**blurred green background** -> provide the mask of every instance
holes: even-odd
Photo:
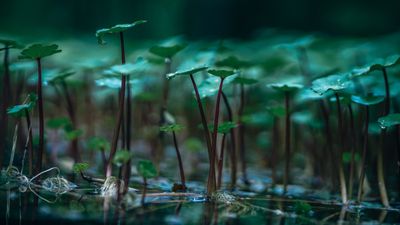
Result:
[[[50,0],[16,0],[8,1],[2,0],[0,18],[0,33],[20,35],[55,36],[61,35],[94,34],[96,29],[113,25],[119,23],[126,23],[141,19],[149,20],[149,24],[136,34],[141,38],[164,38],[173,35],[184,35],[191,39],[214,38],[250,38],[263,28],[275,28],[304,31],[315,31],[335,35],[371,36],[395,32],[399,30],[400,20],[400,0],[383,0],[379,1],[365,0],[277,0],[273,1],[263,0],[147,0],[143,1],[127,0],[66,0],[62,1]]]

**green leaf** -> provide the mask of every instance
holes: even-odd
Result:
[[[344,90],[350,87],[351,87],[351,82],[349,79],[348,74],[334,74],[336,75],[332,75],[314,80],[312,83],[312,85],[311,89],[317,93],[321,95],[322,95],[331,90],[335,92],[343,91]]]
[[[400,113],[395,113],[391,114],[386,115],[388,116],[380,117],[378,120],[378,122],[380,126],[382,129],[387,129],[385,128],[397,125],[400,125]]]
[[[148,61],[144,59],[140,57],[139,57],[134,64],[130,63],[119,65],[115,65],[110,68],[110,72],[115,75],[120,76],[121,74],[123,75],[127,75],[135,73],[143,72],[150,67],[149,66]]]
[[[258,82],[256,79],[248,78],[240,77],[236,77],[233,81],[233,83],[246,85],[250,85],[254,84]]]
[[[181,131],[184,127],[184,126],[177,124],[174,124],[170,125],[165,125],[160,127],[160,131],[165,132],[177,132]]]
[[[22,50],[21,54],[19,57],[19,59],[34,59],[34,60],[53,55],[54,54],[61,52],[61,51],[62,50],[58,49],[58,45],[54,44],[48,45],[36,44],[34,44]]]
[[[25,47],[21,44],[13,40],[5,39],[0,39],[0,44],[4,45],[7,48],[12,48],[21,49]]]
[[[30,111],[32,107],[31,108],[31,104],[23,104],[19,105],[16,105],[8,108],[6,113],[14,117],[24,117],[25,115],[25,110],[26,110]]]
[[[361,105],[368,106],[377,104],[383,101],[386,98],[383,96],[377,96],[370,94],[366,95],[368,96],[354,96],[356,95],[351,96],[351,100],[356,103]]]
[[[220,78],[215,76],[211,76],[206,79],[202,81],[198,87],[199,94],[201,99],[203,99],[207,97],[213,96],[217,94],[219,88]],[[223,90],[228,87],[228,84],[232,82],[237,76],[236,74],[225,79],[224,82]]]
[[[73,167],[73,171],[76,173],[80,173],[88,169],[89,168],[89,164],[87,163],[75,163]]]
[[[346,152],[343,153],[342,158],[343,163],[346,163],[347,164],[351,162],[351,154],[352,156],[351,152],[346,151]],[[355,162],[359,162],[361,158],[360,154],[356,152],[355,153],[354,158]]]
[[[105,139],[101,137],[93,137],[88,140],[88,149],[93,150],[98,150],[98,151],[102,150],[102,149],[106,151],[110,149],[110,143]]]
[[[49,119],[47,122],[47,126],[52,129],[56,129],[63,128],[67,126],[71,125],[71,122],[68,118],[64,117],[59,117],[61,118],[57,118]]]
[[[73,130],[67,131],[68,130],[64,128],[66,127],[63,128],[66,130],[66,139],[70,141],[77,139],[79,137],[83,134],[83,131],[80,129]]]
[[[71,76],[75,74],[77,72],[73,71],[63,71],[61,72],[55,76],[54,76],[50,78],[49,77],[48,83],[54,85],[61,82],[62,81],[66,81],[64,80]]]
[[[149,178],[153,178],[157,176],[157,172],[155,167],[151,161],[147,160],[140,160],[137,165],[137,170],[139,174],[143,177],[147,179]]]
[[[218,127],[217,132],[220,133],[225,134],[230,132],[230,130],[238,126],[237,125],[235,122],[233,122],[227,121],[229,122],[224,122],[218,125]],[[212,124],[210,127],[210,128],[212,132],[214,128]]]
[[[177,72],[167,74],[166,77],[167,79],[171,79],[177,76],[188,75],[192,75],[198,72],[203,71],[207,69],[208,69],[208,67],[204,65],[202,66],[194,67],[189,69],[181,70],[175,71]]]
[[[99,44],[106,44],[106,42],[104,40],[104,36],[107,34],[112,34],[122,32],[135,26],[148,22],[144,20],[140,20],[129,24],[119,24],[114,26],[110,28],[105,28],[97,30],[95,34]]]
[[[239,59],[235,56],[230,56],[228,57],[216,62],[215,65],[219,67],[228,67],[232,69],[237,69],[249,67],[251,65],[249,62],[242,60]]]
[[[150,52],[160,57],[165,58],[171,58],[176,54],[185,48],[186,48],[187,45],[177,44],[176,45],[168,46],[154,46],[149,49],[149,53]]]
[[[303,88],[303,85],[299,84],[290,84],[278,83],[268,84],[267,86],[274,89],[278,91],[287,92],[293,93],[293,92],[297,91],[302,88]]]
[[[208,73],[212,75],[220,77],[221,79],[225,79],[225,78],[235,74],[235,71],[231,70],[217,69],[211,69],[206,71],[208,72]]]
[[[383,59],[377,59],[374,61],[362,67],[354,69],[351,74],[354,77],[360,76],[368,74],[373,71],[380,70],[384,69],[382,68],[387,68],[395,66],[400,64],[400,55],[393,55]]]
[[[119,167],[126,163],[132,158],[132,154],[127,150],[124,149],[122,150],[117,151],[113,159],[113,163],[117,165]]]

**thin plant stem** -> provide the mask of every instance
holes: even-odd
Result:
[[[225,132],[222,137],[221,149],[220,156],[218,162],[218,176],[217,185],[217,189],[219,189],[221,188],[222,180],[223,165],[224,155],[224,145],[226,136]]]
[[[142,207],[144,207],[145,203],[145,198],[147,190],[147,180],[144,176],[143,179],[144,185],[142,193],[141,202]]]
[[[172,131],[173,137],[173,139],[177,156],[179,167],[180,175],[181,179],[181,183],[184,189],[186,189],[186,183],[185,176],[184,172],[183,165],[179,149],[176,136],[175,131]]]
[[[212,146],[210,133],[208,129],[207,121],[204,110],[202,105],[200,96],[198,90],[198,89],[192,74],[190,74],[190,78],[195,92],[196,100],[198,104],[198,107],[200,112],[202,124],[206,140],[207,147],[210,164],[210,168],[208,180],[207,185],[207,192],[208,194],[212,193],[210,191],[214,189],[215,191],[215,182],[216,184],[215,177],[215,171],[211,171],[212,163],[213,163],[212,158],[213,153],[212,150]]]
[[[366,168],[367,168],[366,160],[366,156],[368,149],[368,137],[369,117],[369,108],[367,105],[365,108],[365,120],[363,148],[361,161],[361,165],[362,165],[360,174],[358,191],[357,200],[358,203],[361,203],[363,194],[363,189],[365,177]]]
[[[380,140],[381,148],[379,152],[378,150],[377,163],[377,173],[378,183],[381,199],[382,204],[386,207],[390,207],[389,203],[388,196],[385,184],[384,172],[383,163],[383,152],[385,148],[386,138],[386,131],[387,133],[386,127],[385,129],[381,129],[381,135]],[[384,108],[384,112],[383,116],[385,116],[389,114],[390,110],[390,90],[387,73],[385,66],[382,69],[382,74],[384,79],[385,89],[385,97]]]
[[[6,46],[0,50],[4,50],[4,60],[3,58],[4,71],[2,88],[3,94],[2,92],[2,97],[1,120],[0,139],[0,169],[1,167],[2,169],[5,152],[7,139],[8,121],[7,109],[9,104],[10,94],[9,87],[10,89],[10,84],[9,63],[9,48],[10,47]]]
[[[289,179],[290,174],[289,169],[290,171],[290,165],[291,149],[290,151],[291,144],[291,140],[290,111],[290,93],[287,91],[285,91],[285,106],[286,110],[285,129],[285,168],[283,184],[284,186],[284,193],[287,193],[287,186],[289,182],[290,177]]]
[[[347,203],[347,193],[345,177],[342,162],[342,152],[344,148],[343,126],[343,121],[340,101],[339,94],[335,92],[335,96],[336,100],[338,117],[338,126],[340,141],[340,148],[338,152],[339,156],[337,161],[339,170],[339,178],[340,186],[342,201],[343,204]]]
[[[44,115],[43,106],[42,85],[42,76],[41,59],[37,57],[36,62],[37,60],[38,74],[37,91],[38,99],[39,119],[39,137],[38,154],[38,158],[36,164],[36,169],[35,174],[39,173],[42,169],[42,163],[44,151]]]
[[[232,189],[236,186],[237,172],[237,167],[236,148],[236,140],[235,133],[234,129],[231,129],[230,132],[231,147],[229,153],[230,153],[230,157],[231,177],[231,189]],[[222,92],[222,96],[225,104],[228,116],[228,120],[231,122],[233,122],[233,117],[232,110],[227,97],[224,92]]]
[[[29,176],[32,176],[33,170],[33,144],[32,140],[33,140],[32,130],[30,118],[29,112],[26,108],[25,110],[25,113],[26,121],[28,129],[28,139],[27,146],[25,146],[28,150],[29,163],[28,164]]]
[[[221,95],[224,79],[225,78],[221,78],[218,91],[215,108],[213,128],[212,139],[212,150],[211,157],[210,170],[211,176],[209,177],[213,177],[213,182],[212,186],[208,188],[207,192],[208,194],[212,193],[216,190],[215,175],[215,164],[216,160],[217,144],[217,137],[218,131],[217,133],[219,120],[220,104]]]
[[[113,137],[111,146],[110,153],[107,164],[106,177],[111,176],[112,172],[112,161],[115,154],[117,150],[118,141],[119,133],[121,127],[124,111],[125,96],[126,88],[126,76],[122,73],[120,94],[119,97],[120,97],[119,102],[119,106],[116,126],[114,129]],[[120,38],[121,54],[122,62],[124,65],[125,61],[125,54],[124,43],[123,32],[120,32]]]
[[[244,85],[240,83],[240,104],[238,112],[238,114],[240,122],[238,129],[240,145],[239,144],[240,163],[241,161],[242,176],[244,183],[248,185],[249,183],[247,175],[247,166],[245,156],[245,141],[244,137],[245,131],[245,126],[241,118],[242,118],[244,109],[245,99]]]
[[[348,104],[349,116],[350,116],[351,142],[351,152],[350,171],[348,189],[348,198],[351,199],[352,199],[353,193],[353,187],[355,160],[356,139],[355,135],[354,120],[353,111],[351,105],[352,104]]]

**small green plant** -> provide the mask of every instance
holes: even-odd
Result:
[[[342,114],[342,108],[340,102],[340,98],[339,94],[345,91],[350,88],[352,83],[350,82],[348,74],[336,74],[320,78],[313,81],[311,89],[320,95],[331,94],[328,92],[333,92],[336,99],[338,119],[338,127],[341,146],[338,152],[339,156],[333,155],[334,164],[337,166],[340,185],[342,201],[342,203],[347,203],[347,193],[346,182],[343,167],[342,161],[341,161],[344,148],[345,148],[344,143],[344,132]],[[331,136],[329,133],[327,136]]]
[[[30,113],[32,109],[36,106],[37,98],[38,97],[34,94],[32,93],[28,95],[28,96],[24,102],[24,103],[20,105],[16,105],[7,109],[7,114],[12,115],[10,116],[21,118],[21,117],[25,117],[28,130],[28,140],[25,146],[24,147],[25,151],[28,151],[28,155],[29,159],[28,167],[29,175],[32,175],[33,171],[33,138]]]
[[[73,167],[73,171],[76,173],[82,173],[88,169],[89,169],[89,164],[87,163],[75,163]]]
[[[303,85],[299,84],[274,83],[276,84],[273,84],[267,85],[270,87],[278,91],[283,93],[285,97],[285,116],[286,114],[285,124],[285,170],[283,182],[284,192],[285,194],[287,191],[287,186],[290,181],[290,169],[291,147],[291,121],[290,114],[291,116],[290,105],[290,99],[291,95],[300,89],[303,88]]]
[[[107,159],[106,154],[110,149],[110,143],[105,138],[99,137],[93,137],[88,140],[88,148],[89,150],[93,150],[100,151],[103,164],[103,168],[104,176],[106,176]]]
[[[172,133],[173,139],[177,157],[179,168],[181,180],[181,188],[179,188],[179,190],[184,191],[187,189],[185,175],[182,161],[181,156],[178,145],[176,136],[176,132],[178,132],[182,130],[183,128],[183,126],[178,124],[173,124],[171,125],[165,125],[160,127],[160,131],[163,132],[168,132]],[[175,187],[178,187],[178,185],[175,185]]]
[[[361,203],[362,199],[363,193],[362,193],[365,176],[367,164],[366,166],[366,157],[368,150],[368,140],[369,112],[369,107],[373,105],[375,105],[383,101],[385,97],[381,96],[378,96],[368,95],[366,96],[353,96],[351,97],[352,101],[358,104],[365,106],[365,116],[364,139],[362,155],[361,163],[362,167],[360,174],[359,183],[358,193],[357,198],[357,202]]]
[[[39,136],[38,155],[38,159],[36,163],[35,173],[39,173],[42,169],[42,160],[44,152],[44,116],[43,103],[42,84],[43,86],[42,79],[42,68],[41,63],[43,58],[62,52],[56,44],[47,45],[37,44],[33,44],[26,48],[21,51],[20,59],[28,59],[35,60],[37,64],[38,73],[37,86],[38,105],[39,115]]]
[[[151,161],[147,160],[140,160],[137,165],[137,170],[139,174],[139,175],[143,177],[144,188],[142,194],[141,203],[143,207],[145,203],[145,197],[147,190],[147,179],[153,178],[157,176],[157,171],[154,165]]]
[[[124,139],[126,144],[126,149],[130,152],[131,124],[130,126],[131,116],[131,110],[130,101],[131,91],[129,79],[129,74],[122,74],[120,91],[119,98],[119,109],[118,113],[116,126],[114,130],[113,138],[111,144],[111,148],[108,163],[107,162],[106,176],[111,176],[112,172],[112,162],[117,150],[118,140],[122,122],[124,115],[125,105],[125,101],[127,102],[126,111],[127,119],[126,117],[127,128]],[[123,32],[129,29],[141,24],[146,23],[146,20],[140,20],[129,24],[119,24],[114,26],[110,28],[106,28],[100,29],[96,31],[96,35],[99,44],[105,44],[104,37],[107,34],[119,34],[120,39],[121,57],[121,64],[126,64],[125,55],[125,48],[124,37]],[[131,168],[127,167],[125,173],[125,179],[129,183],[130,169]]]

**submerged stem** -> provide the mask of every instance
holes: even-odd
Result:
[[[220,156],[218,162],[218,176],[217,185],[217,189],[220,189],[222,182],[223,163],[224,157],[224,145],[226,136],[225,132],[222,137],[221,149]]]

